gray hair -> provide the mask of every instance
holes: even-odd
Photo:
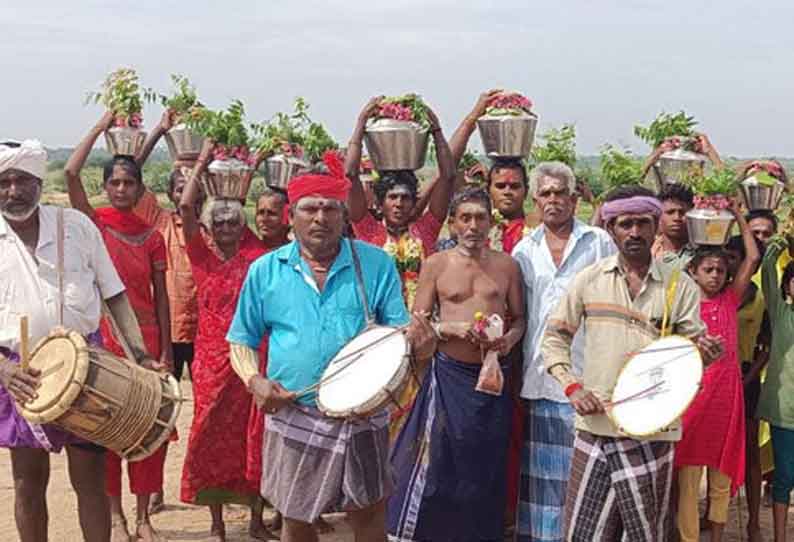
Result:
[[[258,195],[256,199],[258,205],[259,198],[268,197],[274,197],[280,199],[283,204],[288,203],[288,198],[287,193],[283,190],[279,188],[274,188],[267,185]]]
[[[530,192],[531,196],[536,196],[544,177],[550,177],[566,183],[571,195],[575,194],[576,190],[576,180],[573,170],[566,164],[559,161],[550,161],[548,162],[541,162],[532,169],[529,176]]]
[[[209,197],[205,203],[201,215],[201,221],[208,229],[212,227],[213,220],[217,218],[223,220],[229,220],[235,216],[239,217],[241,226],[246,224],[246,219],[242,204],[239,200],[231,199]]]

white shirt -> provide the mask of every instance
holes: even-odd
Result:
[[[27,315],[29,319],[29,331],[32,345],[47,335],[58,323],[57,230],[57,207],[41,205],[39,209],[39,237],[34,260],[22,241],[0,214],[0,345],[14,351],[18,349],[20,316]],[[108,253],[100,232],[90,219],[80,212],[72,209],[64,209],[64,326],[86,336],[99,328],[101,303],[100,297],[107,299],[123,292],[125,288],[118,275]]]
[[[512,255],[518,262],[522,272],[526,299],[527,328],[523,341],[524,373],[521,397],[531,400],[544,399],[560,402],[568,402],[558,382],[546,372],[541,351],[541,343],[549,315],[556,306],[579,271],[601,259],[618,252],[608,232],[574,219],[573,229],[564,251],[560,266],[556,267],[545,239],[545,229],[542,224],[524,237],[513,250]],[[584,358],[584,332],[578,332],[573,340],[571,354],[573,374],[581,376]]]

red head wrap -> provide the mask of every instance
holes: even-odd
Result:
[[[303,197],[314,196],[345,202],[352,184],[345,175],[344,167],[337,151],[329,150],[324,153],[323,161],[329,172],[328,174],[309,173],[297,176],[290,180],[287,189],[289,204],[294,205]]]

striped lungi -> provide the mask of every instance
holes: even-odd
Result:
[[[392,474],[388,461],[389,443],[386,411],[368,419],[344,420],[325,417],[318,409],[299,405],[290,405],[266,417],[263,450],[263,472],[261,494],[287,518],[310,523],[329,510],[361,509],[380,502],[388,496],[393,487]]]
[[[664,542],[670,539],[672,524],[672,514],[670,508],[674,443],[663,441],[641,441],[629,438],[617,438],[600,436],[579,430],[576,435],[565,509],[564,529],[567,540],[577,542],[618,542],[623,539],[635,542]]]
[[[527,415],[525,419],[516,527],[516,542],[563,542],[563,513],[573,451],[575,411],[569,403],[540,399],[528,401]]]

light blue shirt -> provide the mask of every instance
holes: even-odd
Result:
[[[257,349],[264,335],[269,334],[267,376],[291,391],[299,391],[318,382],[330,361],[344,345],[363,330],[366,324],[363,306],[357,291],[355,270],[348,240],[343,238],[339,254],[329,270],[322,292],[318,290],[309,266],[300,256],[298,244],[293,242],[256,260],[250,267],[239,300],[234,319],[227,335],[227,341]],[[378,247],[355,240],[355,245],[361,264],[365,288],[371,312],[378,324],[392,326],[407,324],[409,318],[402,296],[400,279],[392,258]],[[299,398],[301,404],[315,406],[315,395]]]
[[[527,328],[523,341],[524,372],[521,396],[529,400],[544,399],[563,402],[568,402],[557,381],[546,372],[541,351],[541,343],[549,315],[557,305],[575,276],[579,271],[601,259],[618,252],[610,236],[605,230],[588,225],[574,218],[574,225],[559,268],[555,265],[545,239],[545,229],[542,224],[524,237],[513,250],[512,255],[518,262],[522,272],[526,299]],[[584,332],[578,332],[574,338],[571,353],[572,367],[575,375],[580,376],[584,360]]]

